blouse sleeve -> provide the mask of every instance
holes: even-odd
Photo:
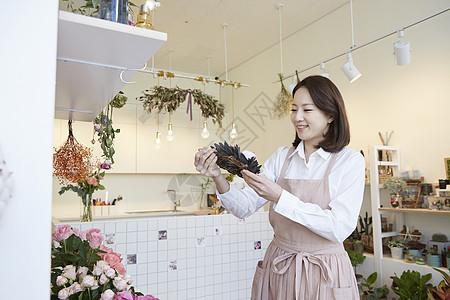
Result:
[[[275,211],[292,220],[301,224],[317,234],[329,240],[341,243],[351,234],[356,226],[363,198],[365,178],[365,160],[359,153],[355,152],[348,160],[340,173],[340,183],[337,188],[336,196],[331,199],[329,205],[329,209],[322,209],[318,205],[304,202],[284,189],[278,202],[275,207]]]
[[[221,205],[238,218],[245,218],[251,215],[268,202],[269,201],[261,197],[251,188],[247,186],[241,189],[239,189],[230,184],[230,189],[228,192],[221,194],[217,191],[216,192],[221,203]],[[278,166],[280,160],[284,161],[284,159],[287,153],[287,147],[280,147],[276,152],[269,157],[262,168],[260,175],[276,182]]]

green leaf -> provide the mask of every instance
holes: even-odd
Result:
[[[104,186],[99,184],[98,187],[99,190],[103,190],[106,188]]]
[[[116,133],[120,133],[120,129],[116,129],[115,131]]]
[[[368,278],[367,279],[367,283],[371,285],[371,284],[375,283],[375,282],[377,278],[377,272],[373,272],[375,273],[370,274]]]

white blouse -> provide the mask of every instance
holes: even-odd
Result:
[[[278,202],[274,207],[275,211],[292,220],[301,224],[317,234],[334,242],[342,242],[352,233],[356,226],[363,198],[365,179],[365,159],[359,152],[345,147],[338,154],[334,165],[329,176],[330,201],[329,205],[330,209],[321,209],[318,205],[304,202],[284,189]],[[286,171],[285,179],[322,179],[325,173],[332,154],[325,151],[321,148],[311,154],[308,163],[306,163],[303,142],[301,142],[292,154],[292,159]],[[224,194],[220,194],[216,191],[222,206],[239,218],[248,217],[269,201],[258,196],[254,190],[249,187],[238,189],[230,184],[230,190]],[[260,175],[276,182],[280,175],[281,170],[290,147],[281,147],[267,159],[261,171]]]

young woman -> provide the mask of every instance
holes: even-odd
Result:
[[[319,76],[310,76],[301,81],[293,90],[293,100],[291,120],[296,132],[294,147],[281,147],[268,159],[259,175],[243,170],[242,175],[248,187],[238,190],[228,184],[216,164],[217,158],[213,149],[203,148],[196,154],[194,163],[198,171],[214,180],[218,193],[218,197],[224,207],[238,217],[245,218],[270,201],[269,219],[274,231],[274,237],[265,254],[264,260],[258,263],[253,282],[251,299],[359,299],[354,272],[347,254],[344,249],[342,243],[352,232],[356,226],[363,197],[365,177],[365,160],[359,152],[345,147],[350,141],[349,126],[342,97],[338,89],[329,79]]]

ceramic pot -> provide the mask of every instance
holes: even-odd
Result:
[[[403,248],[395,247],[390,247],[391,253],[392,258],[397,259],[401,259],[399,260],[403,259]]]
[[[434,267],[438,268],[441,267],[441,258],[439,254],[436,255],[430,254],[427,255],[427,260],[428,264],[430,267]]]

